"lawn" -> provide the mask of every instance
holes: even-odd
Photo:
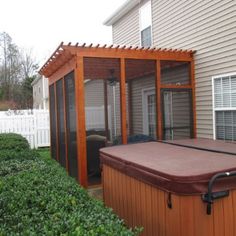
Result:
[[[138,230],[127,229],[123,222],[113,213],[111,209],[105,207],[102,202],[90,197],[84,189],[80,187],[74,179],[68,176],[65,170],[55,161],[50,158],[48,149],[43,149],[38,151],[30,150],[27,146],[23,145],[22,137],[2,137],[0,134],[0,145],[1,149],[0,156],[0,235],[92,235],[138,235]],[[3,143],[7,143],[5,150]],[[19,143],[18,147],[14,142]]]

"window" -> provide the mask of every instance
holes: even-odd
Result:
[[[236,141],[236,74],[231,74],[215,77],[213,77],[213,107],[214,127],[214,138],[217,139],[232,141]]]
[[[141,46],[146,47],[150,47],[152,44],[152,29],[151,24],[152,20],[151,13],[151,1],[149,1],[143,5],[140,9],[140,32]]]

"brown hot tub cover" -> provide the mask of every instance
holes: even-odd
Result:
[[[187,147],[191,148],[195,148],[197,149],[210,151],[227,154],[236,155],[236,143],[234,142],[226,142],[222,140],[216,140],[200,138],[196,138],[198,139],[190,139],[174,140],[170,140],[162,141],[171,144]]]
[[[236,170],[236,156],[231,155],[200,150],[156,142],[150,142],[148,143],[125,145],[110,147],[101,149],[100,154],[101,162],[130,176],[169,192],[180,194],[189,195],[199,194],[207,192],[208,183],[212,176],[221,172],[228,172]],[[236,188],[236,177],[231,177],[218,180],[214,186],[212,191],[222,191]]]

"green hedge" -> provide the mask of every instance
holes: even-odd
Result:
[[[87,192],[78,185],[75,180],[68,176],[62,167],[52,160],[44,157],[39,157],[38,152],[29,150],[18,152],[5,152],[0,154],[0,235],[79,235],[83,236],[92,235],[138,235],[139,230],[135,230],[127,229],[122,221],[113,213],[111,209],[104,207],[103,203],[88,196]]]
[[[19,151],[27,149],[31,148],[29,146],[29,145],[28,141],[25,138],[18,134],[12,133],[6,133],[8,134],[3,133],[5,134],[0,134],[0,151],[5,150],[14,150]]]

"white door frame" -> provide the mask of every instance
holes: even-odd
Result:
[[[157,93],[156,92],[155,87],[150,87],[152,88],[142,89],[142,110],[143,126],[143,134],[148,135],[149,135],[148,122],[148,115],[147,117],[148,112],[147,101],[148,103],[147,98],[149,95],[153,95]]]

